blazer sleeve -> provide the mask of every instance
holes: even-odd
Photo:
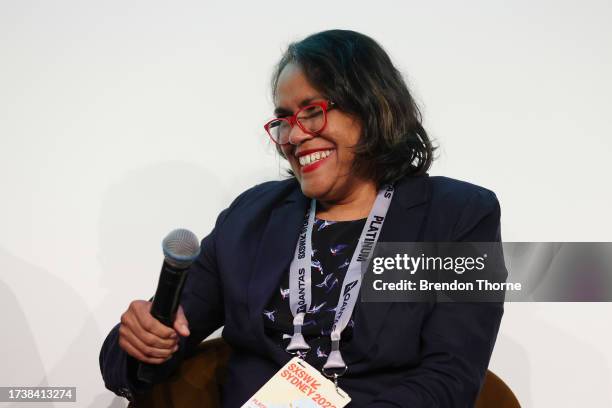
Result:
[[[503,313],[503,302],[487,303],[436,303],[424,324],[421,334],[421,364],[413,369],[407,370],[401,380],[374,398],[368,407],[453,408],[462,408],[473,407],[484,379],[493,349]],[[488,190],[480,190],[471,198],[459,217],[453,233],[454,241],[477,242],[500,242],[500,207],[494,193]]]
[[[153,383],[160,382],[169,376],[178,366],[185,356],[195,349],[198,344],[215,330],[223,325],[224,318],[221,282],[217,267],[216,256],[216,235],[230,209],[226,209],[219,215],[214,230],[201,241],[201,253],[188,271],[180,302],[183,308],[189,324],[190,336],[186,338],[179,337],[179,348],[170,360],[156,367]],[[105,386],[116,394],[131,400],[134,393],[141,393],[150,389],[151,385],[139,381],[136,377],[138,361],[123,350],[118,344],[120,323],[113,328],[104,341],[99,357],[100,367]]]

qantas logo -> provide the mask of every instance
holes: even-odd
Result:
[[[342,316],[347,306],[352,294],[351,291],[359,282],[358,280],[353,280],[355,281],[350,282],[346,285],[345,286],[343,293],[343,297],[342,304],[334,320],[334,324],[335,326]]]
[[[307,305],[306,306],[305,291],[306,286],[305,283],[305,268],[300,268],[298,272],[298,302],[297,313],[305,313]]]

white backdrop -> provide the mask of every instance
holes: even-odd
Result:
[[[241,191],[261,181],[280,178],[282,166],[261,127],[273,110],[268,86],[271,70],[287,43],[328,28],[348,28],[364,32],[381,42],[401,69],[423,110],[425,126],[442,148],[431,172],[469,181],[495,190],[502,205],[502,234],[505,241],[612,241],[610,158],[612,151],[612,79],[612,4],[608,1],[475,1],[333,2],[314,0],[308,2],[46,1],[0,1],[0,308],[4,325],[0,342],[0,386],[29,385],[78,386],[78,407],[120,407],[126,404],[103,388],[97,358],[103,339],[132,299],[149,297],[154,291],[162,258],[159,241],[169,230],[182,225],[203,236],[210,230],[217,215]],[[566,304],[508,304],[490,368],[507,381],[525,407],[612,407],[611,304]]]

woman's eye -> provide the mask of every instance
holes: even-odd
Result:
[[[321,108],[317,107],[313,107],[305,110],[300,113],[299,116],[300,119],[308,119],[316,117],[322,114],[323,113]]]

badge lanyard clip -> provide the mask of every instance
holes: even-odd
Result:
[[[285,349],[292,354],[295,354],[299,351],[303,351],[308,350],[311,348],[305,340],[301,332],[301,329],[304,321],[305,313],[297,313],[294,318],[293,322],[294,328],[294,333],[291,339],[289,344]]]

